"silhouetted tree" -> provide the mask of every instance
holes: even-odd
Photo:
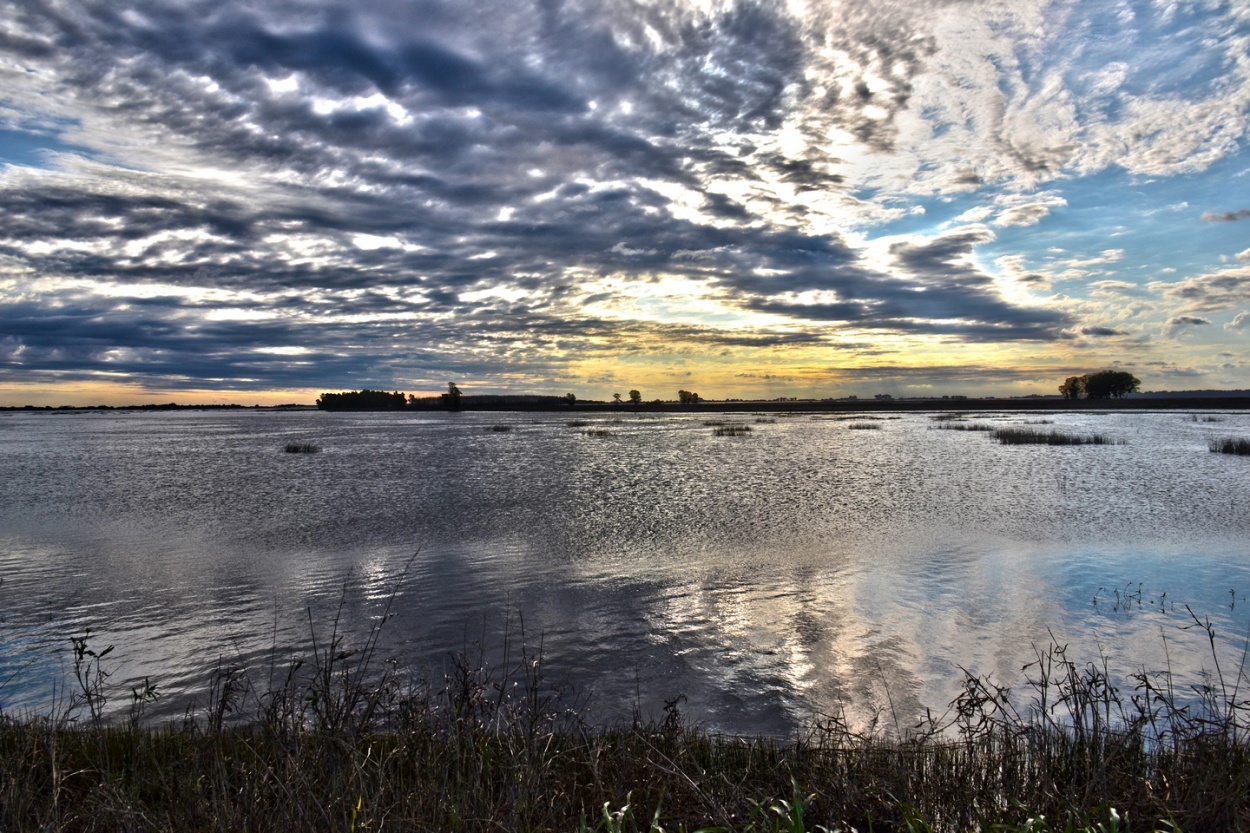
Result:
[[[1067,399],[1077,399],[1081,397],[1084,391],[1085,376],[1070,376],[1059,387],[1059,392]]]
[[[325,410],[399,410],[405,408],[407,400],[404,393],[364,389],[365,390],[335,393],[324,392],[316,401],[318,408]]]
[[[1106,370],[1085,377],[1084,386],[1086,397],[1091,399],[1122,398],[1140,389],[1140,381],[1129,372]]]
[[[639,390],[634,389],[627,392],[631,403],[636,406],[642,403],[642,397]]]
[[[685,390],[679,390],[678,394],[680,403],[684,405],[693,405],[698,403],[701,398],[697,393]]]
[[[613,393],[614,404],[619,405],[621,402],[621,393]]]
[[[455,383],[448,383],[448,393],[442,395],[444,403],[449,410],[456,411],[460,409],[462,396],[461,392]]]
[[[575,406],[576,401],[576,397],[574,393],[570,392],[565,395],[564,399],[570,407]]]
[[[1140,389],[1140,381],[1129,372],[1106,370],[1091,374],[1069,377],[1059,387],[1059,391],[1065,398],[1074,399],[1084,396],[1091,399],[1122,398]]]

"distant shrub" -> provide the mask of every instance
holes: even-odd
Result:
[[[1209,450],[1212,452],[1242,456],[1250,456],[1250,439],[1244,438],[1222,438],[1209,441]]]
[[[321,451],[320,447],[314,444],[308,443],[293,443],[287,443],[284,447],[284,452],[289,453],[316,453]]]
[[[1022,445],[1029,444],[1052,445],[1098,445],[1115,444],[1107,436],[1098,434],[1083,435],[1054,431],[1045,431],[1027,428],[993,428],[992,437],[1001,443]]]

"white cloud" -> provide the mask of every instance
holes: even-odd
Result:
[[[1231,321],[1224,325],[1224,329],[1228,331],[1250,331],[1250,312],[1242,311],[1235,316]]]
[[[995,198],[994,205],[1001,210],[991,224],[998,227],[1034,225],[1054,210],[1068,205],[1067,200],[1054,191],[1025,194],[1001,194]]]

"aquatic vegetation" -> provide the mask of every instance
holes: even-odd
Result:
[[[578,428],[585,427],[591,424],[589,420],[570,420],[565,423],[567,427],[574,428]]]
[[[616,436],[616,433],[610,430],[601,428],[593,428],[581,432],[583,435],[593,437],[609,437]]]
[[[1002,444],[1017,445],[1033,444],[1065,446],[1072,445],[1104,445],[1116,443],[1105,435],[1097,434],[1084,435],[1052,430],[1046,431],[1028,428],[1017,428],[1006,427],[993,429],[991,436]]]
[[[946,421],[936,425],[928,426],[932,430],[974,431],[985,432],[995,431],[993,426],[977,423],[969,423],[950,421]]]
[[[1212,452],[1242,456],[1250,456],[1250,439],[1244,438],[1230,438],[1213,439],[1209,441],[1209,450]]]
[[[508,424],[497,424],[491,426],[488,430],[492,432],[499,433],[509,432],[513,430],[513,426]]]
[[[751,426],[738,423],[723,423],[716,426],[713,431],[714,436],[720,437],[729,436],[744,436],[752,431]]]
[[[321,451],[320,446],[310,443],[289,442],[284,447],[284,453],[316,453]]]
[[[822,715],[796,738],[732,737],[687,725],[680,694],[665,702],[663,716],[619,726],[589,725],[576,694],[547,680],[543,650],[509,627],[502,663],[490,664],[481,645],[453,653],[440,675],[410,675],[379,652],[379,637],[396,597],[392,593],[361,638],[352,640],[339,610],[326,633],[309,632],[309,648],[288,659],[218,666],[200,703],[181,722],[146,728],[138,718],[114,724],[103,717],[108,697],[124,694],[126,684],[110,685],[110,648],[97,649],[89,632],[72,639],[79,691],[49,716],[0,715],[0,828],[13,831],[252,830],[592,830],[851,831],[1112,831],[1132,822],[1131,830],[1238,830],[1250,823],[1250,705],[1240,688],[1247,669],[1215,667],[1204,685],[1191,688],[1165,670],[1112,679],[1105,656],[1082,662],[1057,643],[1037,650],[1013,686],[967,671],[956,699],[916,725],[854,731],[842,714]],[[135,703],[160,696],[147,680],[128,694]],[[1206,632],[1215,658],[1215,628],[1190,612],[1191,628]]]
[[[847,424],[846,428],[853,430],[881,430],[882,426],[872,422],[854,422]]]

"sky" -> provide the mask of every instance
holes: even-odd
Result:
[[[601,400],[636,388],[649,400],[692,390],[707,398],[1053,394],[1066,376],[1110,368],[1135,373],[1145,391],[1250,387],[1250,2],[995,0],[724,2],[697,0],[378,0],[305,2],[0,0],[0,405],[311,402],[320,392],[369,388],[435,394],[454,381],[465,393],[553,393]]]

